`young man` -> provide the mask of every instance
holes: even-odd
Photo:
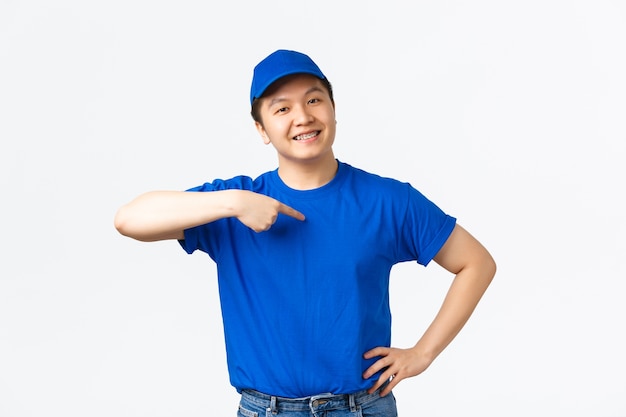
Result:
[[[365,172],[335,159],[333,152],[336,122],[332,87],[323,73],[306,54],[280,49],[262,60],[254,69],[250,99],[255,126],[265,144],[273,144],[278,156],[278,168],[254,179],[244,176],[214,181],[186,191],[147,192],[119,209],[114,224],[121,234],[143,241],[176,239],[188,253],[203,250],[216,262],[230,379],[233,386],[242,394],[238,415],[249,416],[276,414],[288,416],[330,415],[396,416],[395,400],[391,391],[401,380],[418,375],[428,367],[464,326],[495,274],[495,263],[486,249],[450,217],[409,184]],[[388,286],[392,265],[413,260],[425,266],[432,260],[456,275],[437,317],[413,347],[405,349],[390,347],[391,323]]]

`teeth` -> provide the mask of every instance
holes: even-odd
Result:
[[[309,139],[315,136],[319,133],[319,131],[315,131],[307,134],[301,135],[294,137],[294,140],[300,141],[298,140],[304,140]]]

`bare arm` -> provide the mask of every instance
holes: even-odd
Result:
[[[268,196],[244,190],[224,190],[207,192],[163,191],[153,191],[141,195],[119,209],[114,220],[115,227],[123,235],[142,241],[153,241],[171,239],[183,239],[185,229],[208,223],[225,217],[236,217],[243,223],[257,232],[268,230],[275,221],[279,213],[285,214],[304,221],[304,216],[292,208]]]
[[[391,377],[394,377],[381,394],[387,395],[402,379],[418,375],[423,372],[457,335],[469,318],[495,275],[496,267],[494,260],[486,249],[462,227],[457,225],[445,244],[433,260],[456,275],[436,317],[415,346],[409,349],[379,347],[365,353],[365,358],[382,357],[363,374],[366,379],[382,369],[387,368],[372,388],[371,393]]]

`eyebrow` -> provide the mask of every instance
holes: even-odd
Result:
[[[322,92],[323,94],[323,89],[318,86],[314,86],[310,88],[304,93],[304,96],[308,95],[314,92]],[[287,99],[283,97],[276,97],[271,100],[268,105],[270,107],[277,103],[284,101],[288,100]]]

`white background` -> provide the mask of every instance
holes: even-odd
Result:
[[[185,255],[176,242],[142,243],[118,235],[112,223],[117,208],[145,190],[185,189],[208,180],[242,174],[254,176],[277,166],[274,150],[262,144],[249,115],[248,93],[253,65],[277,48],[297,49],[311,55],[335,86],[338,126],[335,153],[339,159],[370,171],[408,181],[454,216],[489,248],[500,267],[495,280],[462,333],[423,375],[402,382],[396,391],[401,416],[626,416],[625,266],[624,173],[626,130],[626,3],[619,1],[358,1],[276,2],[253,1],[0,1],[0,228],[3,237],[0,267],[0,417],[53,416],[234,416],[238,397],[228,382],[214,266],[206,254]],[[435,265],[423,268],[413,263],[398,265],[392,277],[395,346],[411,347],[431,320],[452,278]]]

